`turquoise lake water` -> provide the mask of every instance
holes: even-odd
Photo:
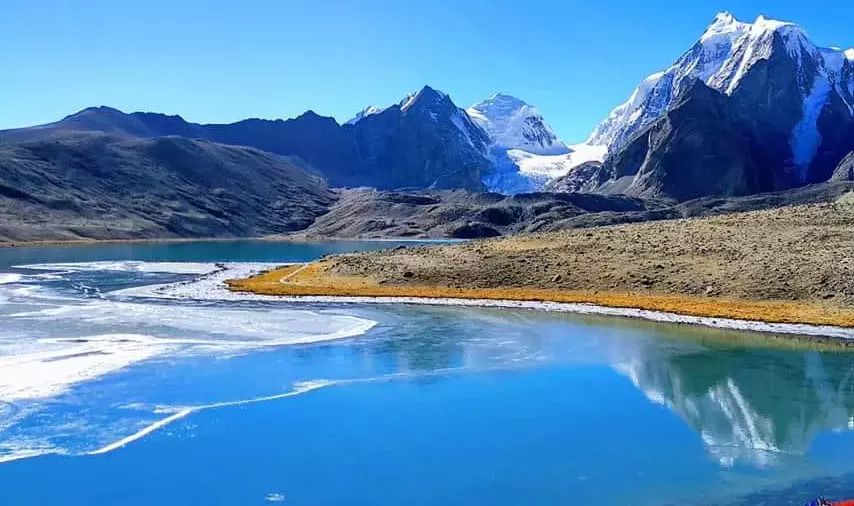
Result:
[[[158,298],[138,287],[178,283],[191,287],[221,262],[294,262],[336,252],[393,247],[396,243],[282,243],[235,241],[0,249],[0,505],[343,505],[800,504],[820,494],[854,498],[854,354],[772,346],[754,334],[621,319],[501,309],[352,304],[316,304],[208,298]]]

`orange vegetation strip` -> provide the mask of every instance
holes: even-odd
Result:
[[[378,284],[371,277],[340,276],[329,273],[330,262],[321,261],[305,265],[291,265],[244,279],[228,281],[231,290],[270,295],[295,296],[346,296],[447,298],[536,301],[571,303],[586,303],[609,307],[643,309],[695,316],[725,318],[780,323],[798,323],[854,327],[854,311],[842,309],[818,302],[801,302],[778,300],[762,301],[691,296],[687,295],[637,292],[561,290],[519,287],[472,289],[410,284]]]

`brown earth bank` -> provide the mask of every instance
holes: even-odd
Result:
[[[230,281],[233,290],[282,295],[398,296],[472,298],[592,303],[605,306],[639,308],[699,316],[723,317],[771,322],[821,324],[854,327],[854,199],[846,196],[833,203],[805,205],[708,217],[627,224],[480,240],[455,245],[399,247],[388,251],[331,256],[305,266],[289,266],[248,279]]]
[[[124,241],[262,237],[277,240],[476,238],[722,214],[804,204],[831,202],[854,189],[854,181],[835,181],[780,192],[736,197],[707,197],[679,203],[664,199],[641,199],[623,196],[576,193],[537,193],[506,195],[455,190],[420,190],[330,189],[297,160],[272,159],[250,149],[174,139],[135,142],[111,141],[98,136],[46,146],[42,144],[0,147],[0,245],[80,243],[96,241]],[[216,177],[209,176],[209,168],[215,167]],[[94,146],[107,152],[90,153]]]
[[[618,224],[714,215],[774,208],[782,206],[832,202],[854,189],[854,183],[847,181],[835,181],[780,192],[734,197],[705,197],[679,203],[664,199],[641,199],[618,195],[602,195],[582,193],[531,193],[506,196],[492,193],[474,193],[460,190],[382,191],[371,189],[338,190],[338,199],[328,212],[319,217],[307,228],[290,235],[307,239],[350,238],[368,239],[398,237],[421,238],[482,238],[521,233],[544,232]]]

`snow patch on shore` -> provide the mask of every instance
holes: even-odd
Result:
[[[692,324],[716,328],[770,333],[789,334],[846,339],[854,339],[854,329],[833,326],[821,325],[778,323],[711,317],[702,317],[633,308],[616,308],[583,303],[561,303],[557,302],[475,299],[403,297],[349,297],[301,296],[299,297],[277,297],[281,300],[310,302],[319,303],[324,302],[392,304],[415,304],[448,306],[491,307],[519,309],[527,309],[584,314],[629,317],[667,323]]]

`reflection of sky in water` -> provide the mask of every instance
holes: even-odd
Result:
[[[534,447],[543,444],[539,438],[557,438],[560,430],[585,432],[591,441],[622,440],[621,467],[635,487],[648,487],[637,497],[655,497],[657,487],[643,470],[658,469],[662,479],[709,485],[725,480],[736,490],[778,486],[798,479],[854,471],[840,463],[842,449],[854,449],[854,440],[844,434],[854,426],[854,364],[847,353],[787,350],[744,345],[744,334],[626,320],[495,309],[313,305],[112,299],[107,292],[132,286],[187,279],[188,274],[154,272],[140,263],[126,269],[117,264],[68,271],[59,276],[47,271],[15,271],[16,276],[0,276],[0,455],[26,456],[43,452],[78,454],[104,448],[184,409],[205,407],[202,411],[162,428],[161,437],[195,438],[209,416],[226,416],[229,408],[216,406],[291,392],[304,382],[334,380],[335,395],[361,396],[412,383],[425,386],[394,402],[417,412],[426,408],[417,401],[435,402],[435,410],[452,409],[493,416],[494,428],[479,433],[516,431]],[[594,484],[597,470],[616,456],[606,444],[599,463],[596,450],[569,449],[541,459],[544,466],[565,466],[587,485],[576,485],[577,493]],[[500,418],[502,394],[515,405],[544,413],[538,418]],[[649,450],[651,444],[670,449],[669,437],[685,469],[679,471]],[[643,408],[624,390],[630,381],[647,402]],[[471,403],[491,401],[489,405],[456,406],[454,396],[471,396]],[[635,427],[617,438],[621,420],[627,417]],[[558,408],[554,396],[561,391],[572,407]],[[665,415],[691,430],[676,433]],[[557,420],[543,424],[552,402]],[[537,424],[538,430],[527,435],[519,424]],[[597,396],[612,405],[595,405]],[[486,422],[467,418],[461,424]],[[569,463],[584,454],[586,461]],[[22,357],[36,357],[29,365]]]

